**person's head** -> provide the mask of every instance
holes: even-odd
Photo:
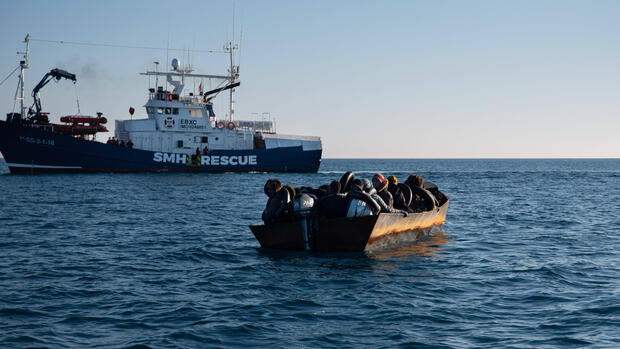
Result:
[[[331,194],[336,194],[340,193],[341,189],[341,183],[338,181],[334,180],[329,184],[329,188],[328,193]]]
[[[363,180],[362,178],[363,186],[363,191],[367,193],[369,193],[372,188],[373,190],[373,185],[371,183],[369,179],[364,178]]]
[[[405,183],[410,187],[412,188],[414,187],[418,187],[423,188],[424,184],[423,178],[419,175],[415,174],[411,174],[407,179]]]
[[[274,196],[282,187],[281,182],[277,179],[273,178],[268,180],[267,181],[264,187],[264,191],[267,196],[270,197]]]
[[[392,175],[390,175],[390,177],[389,175],[387,179],[389,183],[389,184],[393,185],[397,185],[398,183],[398,181],[396,177]]]
[[[382,174],[378,173],[376,173],[372,178],[372,183],[377,192],[381,192],[387,188],[388,184],[387,180],[384,178]]]
[[[361,179],[354,179],[350,186],[350,191],[363,191],[363,183]]]

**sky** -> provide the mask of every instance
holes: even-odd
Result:
[[[58,67],[77,74],[77,85],[65,80],[47,85],[41,92],[43,109],[50,112],[52,120],[78,111],[76,99],[83,115],[101,111],[110,120],[129,118],[128,107],[137,108],[134,118],[144,117],[149,79],[138,74],[153,69],[153,60],[166,65],[175,57],[195,67],[197,73],[225,74],[228,67],[226,54],[198,52],[202,50],[221,51],[224,44],[234,38],[239,44],[241,86],[236,89],[236,119],[252,120],[267,112],[275,120],[278,133],[321,136],[325,158],[619,158],[620,154],[620,1],[441,1],[236,1],[51,1],[3,2],[0,17],[0,79],[4,79],[17,65],[25,34],[31,34],[30,68],[26,72],[27,104],[32,105],[31,90],[48,70]],[[3,115],[12,111],[17,80],[16,74],[0,86],[0,107]],[[44,40],[161,48],[145,49],[60,44]],[[226,98],[217,97],[215,112],[224,118],[228,107]]]

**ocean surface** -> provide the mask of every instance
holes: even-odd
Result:
[[[318,174],[186,174],[0,175],[0,348],[46,347],[51,348],[366,348],[620,348],[620,160],[350,160],[325,159]],[[317,186],[338,178],[349,169],[368,179],[376,172],[395,175],[402,181],[413,171],[439,186],[451,199],[444,232],[417,243],[395,244],[365,253],[322,253],[288,252],[261,249],[247,226],[258,222],[266,200],[262,186],[270,176],[288,184]],[[7,172],[6,164],[0,159],[0,171]]]

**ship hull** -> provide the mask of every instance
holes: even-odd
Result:
[[[410,213],[405,217],[399,213],[382,213],[375,215],[361,217],[326,219],[318,219],[310,244],[312,251],[362,251],[367,250],[388,239],[397,242],[403,239],[414,241],[441,231],[445,223],[449,202],[449,200],[435,210],[415,213]],[[261,247],[266,248],[290,250],[305,250],[301,223],[297,221],[287,221],[268,225],[251,225],[250,228]]]
[[[213,150],[204,155],[194,156],[183,153],[170,153],[135,149],[83,139],[51,132],[40,127],[31,127],[0,121],[0,148],[11,173],[85,173],[106,172],[110,173],[151,172],[203,172],[210,173],[233,172],[317,172],[320,165],[322,150],[304,151],[302,146],[267,149],[233,150]]]

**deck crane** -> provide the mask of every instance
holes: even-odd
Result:
[[[33,106],[29,108],[28,117],[34,117],[36,122],[36,119],[47,119],[41,112],[41,102],[39,94],[39,90],[47,84],[53,79],[59,80],[63,78],[76,82],[76,75],[61,69],[56,68],[48,72],[34,88],[32,94],[34,101]]]

